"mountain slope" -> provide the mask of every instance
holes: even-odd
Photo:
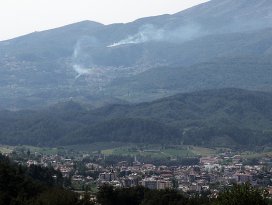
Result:
[[[46,146],[51,146],[109,141],[128,142],[155,143],[180,143],[209,146],[212,145],[243,145],[248,146],[252,144],[257,145],[271,144],[272,108],[272,93],[257,92],[235,89],[218,89],[177,95],[152,102],[128,105],[112,105],[97,109],[90,110],[73,103],[44,110],[38,111],[25,111],[18,112],[2,111],[0,117],[0,143],[9,144],[26,144]]]
[[[176,14],[175,16],[183,17],[189,21],[193,21],[192,20],[200,22],[208,27],[212,28],[220,32],[228,33],[231,32],[236,32],[248,30],[257,30],[271,27],[272,25],[271,21],[272,17],[271,11],[272,7],[271,1],[267,0],[212,0],[206,3]]]
[[[200,90],[231,87],[236,88],[240,88],[252,90],[256,90],[271,91],[272,77],[272,63],[270,58],[263,58],[251,57],[237,58],[233,58],[219,58],[207,63],[201,63],[186,67],[163,67],[152,69],[135,76],[114,81],[109,86],[109,92],[124,99],[132,101],[139,101],[152,100],[160,97],[161,96],[167,96],[182,92],[190,92]]]
[[[93,101],[97,104],[101,101],[113,100],[117,98],[134,101],[144,101],[161,97],[174,93],[208,88],[212,89],[218,87],[217,83],[210,85],[210,81],[218,81],[209,76],[214,67],[223,67],[227,64],[238,63],[232,59],[244,59],[238,67],[240,76],[248,75],[248,79],[253,79],[254,75],[250,75],[246,67],[253,59],[257,59],[254,63],[256,68],[253,73],[259,72],[261,78],[253,86],[247,83],[236,85],[240,88],[255,89],[262,89],[262,87],[271,87],[271,81],[266,78],[269,73],[265,67],[262,71],[263,64],[262,59],[272,59],[271,35],[272,21],[272,2],[268,0],[212,0],[208,2],[175,14],[144,18],[125,24],[104,25],[94,22],[87,21],[59,28],[41,32],[37,32],[7,41],[0,42],[0,92],[1,96],[0,107],[9,109],[38,108],[72,98],[76,100],[89,103]],[[173,86],[173,82],[166,79],[162,81],[168,89],[164,92],[157,92],[159,85],[155,89],[146,82],[153,80],[161,71],[161,67],[169,68],[170,76],[182,76],[185,72],[189,80],[188,89]],[[195,84],[195,80],[201,79],[202,75],[207,76],[207,81],[203,82],[201,86]],[[224,80],[223,87],[234,87],[231,83],[238,78],[233,78],[228,81]],[[198,74],[199,66],[213,64],[210,69],[203,69]],[[128,86],[133,89],[128,90],[125,86],[131,80],[136,83]],[[216,70],[219,76],[224,76],[224,69]],[[144,82],[146,91],[139,92]],[[150,97],[150,90],[157,93]],[[179,73],[177,69],[170,69],[171,67],[181,68]],[[143,76],[149,76],[147,80],[142,79]],[[214,66],[215,61],[218,65]],[[220,59],[224,59],[222,63]]]

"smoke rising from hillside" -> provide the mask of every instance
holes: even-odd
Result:
[[[192,24],[185,25],[177,28],[175,29],[159,28],[153,25],[149,24],[140,28],[138,33],[135,34],[127,37],[127,38],[120,41],[107,46],[108,48],[131,44],[139,44],[149,42],[165,42],[180,43],[186,41],[191,40],[197,37],[204,35],[204,32],[201,32],[201,30],[200,26]]]
[[[96,61],[91,54],[96,52],[96,48],[100,52],[105,49],[105,55],[107,55],[106,51],[108,47],[109,48],[117,47],[122,45],[137,44],[145,43],[150,42],[159,42],[180,43],[191,40],[204,35],[204,33],[201,29],[200,26],[193,23],[187,23],[182,26],[176,27],[172,25],[168,27],[164,27],[160,28],[157,26],[151,24],[147,24],[139,28],[138,33],[131,35],[124,39],[110,45],[106,46],[97,39],[93,37],[83,37],[79,39],[75,46],[72,60],[73,64],[73,69],[77,74],[76,78],[83,76],[95,75],[94,72],[98,68],[105,70],[109,70],[107,67],[111,67],[111,71],[112,70],[123,72],[124,71],[133,73],[135,69],[134,68],[116,67],[98,65],[95,63]],[[115,73],[110,73],[115,76]],[[146,64],[143,61],[142,64]],[[140,67],[137,64],[136,67]]]
[[[78,75],[75,77],[76,79],[83,75],[87,75],[91,74],[92,70],[91,72],[91,69],[83,68],[82,66],[78,65],[74,64],[76,65],[73,65],[73,68],[74,70]]]
[[[95,73],[99,67],[104,72],[106,70],[112,70],[123,72],[123,71],[133,73],[135,69],[131,67],[131,68],[107,66],[98,65],[95,63],[96,61],[91,54],[96,52],[96,48],[101,53],[101,49],[105,51],[105,55],[107,55],[106,51],[108,47],[109,48],[117,47],[122,45],[137,44],[145,43],[150,42],[157,42],[180,43],[188,41],[204,35],[205,35],[200,26],[193,23],[187,23],[182,26],[177,27],[173,25],[166,27],[159,28],[159,27],[151,24],[147,24],[139,28],[139,31],[135,34],[131,35],[124,39],[110,45],[106,46],[94,37],[84,37],[78,40],[77,44],[75,46],[73,56],[73,69],[77,74],[76,78],[83,76],[90,76],[94,77]],[[114,76],[118,74],[116,73],[109,72]],[[145,61],[140,63],[145,64]],[[135,67],[139,67],[138,65]],[[111,69],[107,68],[111,67]]]
[[[89,62],[91,60],[89,55],[87,54],[83,51],[84,47],[88,46],[89,47],[98,45],[98,41],[95,38],[87,36],[83,36],[85,37],[81,37],[77,42],[74,48],[73,56],[72,58],[73,68],[76,73],[77,73],[76,79],[84,75],[90,75],[92,72],[92,68],[86,68],[84,65],[87,58]]]

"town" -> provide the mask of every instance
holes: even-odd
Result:
[[[135,155],[132,162],[124,161],[120,161],[114,164],[105,164],[105,160],[106,156],[100,153],[97,153],[91,156],[88,154],[84,154],[74,157],[68,158],[60,154],[53,154],[49,155],[36,152],[32,153],[28,150],[16,150],[6,155],[19,164],[27,166],[35,165],[45,167],[50,167],[61,172],[64,179],[70,182],[66,186],[71,189],[78,192],[83,191],[89,191],[94,194],[100,186],[107,184],[116,187],[125,188],[141,186],[151,189],[176,189],[188,194],[197,194],[208,193],[210,197],[216,197],[219,192],[225,188],[237,184],[250,183],[253,187],[265,188],[272,197],[272,156],[268,155],[259,159],[248,163],[242,157],[236,153],[231,151],[211,156],[200,157],[197,163],[189,165],[179,165],[172,166],[158,165],[142,163]]]

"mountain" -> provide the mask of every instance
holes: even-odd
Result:
[[[260,58],[234,58],[225,58],[215,59],[209,62],[201,63],[186,67],[165,67],[153,68],[138,75],[127,78],[123,78],[122,80],[115,80],[110,83],[108,90],[108,92],[114,95],[118,95],[125,99],[132,101],[148,101],[182,92],[190,92],[200,90],[219,88],[240,88],[252,90],[271,91],[272,75],[272,69],[271,71],[272,64],[270,59]]]
[[[72,102],[63,103],[46,109],[34,111],[16,111],[18,112],[4,111],[0,111],[0,143],[7,144],[24,144],[44,146],[53,146],[90,143],[95,142],[107,142],[109,141],[120,142],[148,143],[152,144],[156,143],[200,145],[209,146],[230,146],[237,145],[241,146],[260,145],[268,145],[272,143],[271,139],[272,113],[272,94],[267,92],[248,91],[239,89],[229,88],[203,91],[199,91],[191,93],[180,94],[150,102],[135,104],[116,104],[94,109]]]
[[[97,106],[106,103],[122,101],[138,102],[156,99],[177,93],[205,89],[211,89],[219,87],[234,87],[257,90],[271,90],[270,70],[272,50],[271,43],[272,26],[271,15],[272,4],[271,0],[211,0],[211,1],[172,15],[164,15],[139,19],[131,23],[121,24],[104,25],[96,22],[86,21],[46,31],[38,32],[6,41],[0,42],[0,91],[1,95],[0,108],[9,109],[39,108],[72,98],[77,101],[93,103]],[[256,82],[251,81],[257,78]]]
[[[242,31],[258,30],[271,27],[271,20],[272,16],[271,12],[272,6],[271,1],[267,0],[237,0],[239,1],[231,0],[212,0],[206,3],[176,14],[175,16],[183,17],[188,21],[196,21],[201,23],[199,24],[204,24],[206,28],[211,28],[221,33],[239,32]]]

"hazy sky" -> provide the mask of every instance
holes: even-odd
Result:
[[[37,31],[45,30],[84,20],[92,20],[106,24],[124,22],[129,22],[141,17],[150,16],[169,13],[170,14],[183,10],[194,5],[208,1],[206,0],[0,0],[0,40],[12,38],[21,35]]]

